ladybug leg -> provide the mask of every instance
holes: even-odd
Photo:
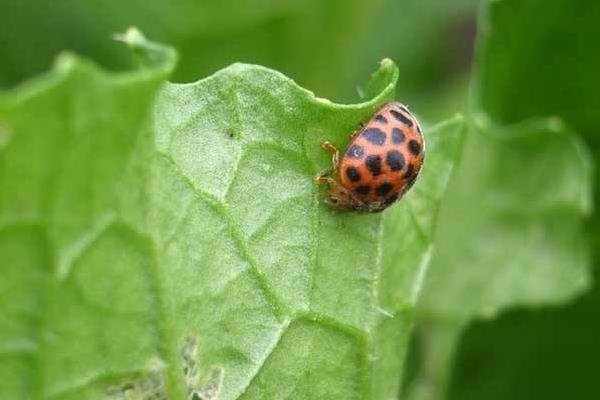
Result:
[[[337,169],[339,162],[339,150],[328,141],[322,141],[321,146],[326,150],[332,153],[332,167],[328,168],[317,175],[314,179],[314,183],[318,185],[326,184],[332,187],[337,186],[337,181],[329,175]]]
[[[333,186],[337,184],[337,183],[334,178],[327,176],[326,175],[331,171],[327,170],[326,170],[322,172],[314,178],[314,183],[318,185],[325,184],[327,184]]]
[[[332,167],[335,171],[338,168],[340,155],[339,154],[339,150],[329,142],[327,141],[322,141],[321,143],[321,147],[328,151],[332,153]]]
[[[335,181],[331,183],[332,185],[329,194],[325,199],[325,203],[337,209],[346,210],[353,209],[354,197],[347,189],[342,186],[336,181]]]

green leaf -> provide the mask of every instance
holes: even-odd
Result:
[[[393,378],[385,371],[403,371],[410,336],[405,333],[411,331],[416,307],[428,269],[434,245],[434,232],[437,228],[437,211],[444,198],[445,190],[453,171],[453,165],[462,150],[463,139],[465,132],[465,124],[461,116],[456,116],[447,121],[427,130],[427,156],[419,181],[400,204],[387,211],[380,240],[382,240],[382,270],[379,279],[379,294],[378,307],[382,315],[375,336],[376,349],[375,354],[375,383],[373,387],[373,399],[388,399],[398,396],[401,374]]]
[[[537,305],[552,302],[562,302],[585,289],[589,285],[587,243],[583,239],[585,217],[591,213],[591,168],[589,155],[574,135],[556,120],[535,120],[504,128],[486,127],[470,136],[470,141],[448,198],[444,205],[440,222],[439,241],[421,305],[424,313],[442,314],[446,318],[461,320],[475,316],[488,317],[495,315],[499,310],[515,305]]]
[[[281,74],[257,65],[235,64],[193,84],[165,83],[175,60],[172,50],[145,41],[136,30],[119,37],[140,54],[143,67],[133,72],[110,74],[73,55],[63,55],[49,74],[0,96],[0,123],[4,137],[0,151],[0,256],[3,279],[0,286],[0,392],[10,398],[59,399],[104,398],[237,399],[271,398],[384,399],[396,394],[415,301],[428,263],[435,216],[461,142],[463,122],[459,117],[426,131],[428,154],[422,175],[404,201],[378,216],[337,212],[324,205],[312,178],[330,163],[330,156],[318,146],[324,138],[343,148],[351,132],[392,96],[398,75],[394,63],[384,60],[369,87],[380,91],[364,104],[340,105],[318,98]]]
[[[501,123],[511,123],[536,116],[558,116],[584,137],[595,159],[600,161],[600,136],[598,130],[600,122],[600,79],[597,74],[600,69],[600,54],[595,50],[600,32],[600,26],[596,23],[600,18],[600,3],[594,2],[586,5],[583,12],[579,3],[567,0],[553,0],[549,2],[538,0],[519,1],[518,0],[489,1],[481,14],[482,36],[477,59],[478,70],[474,93],[476,107],[489,114],[490,118]],[[600,245],[600,220],[596,212],[592,226],[595,246]],[[595,186],[600,187],[600,175],[595,175]],[[600,198],[596,193],[594,202],[600,205]]]
[[[591,164],[588,153],[573,133],[557,120],[538,119],[500,128],[482,121],[470,131],[462,159],[440,212],[435,251],[418,308],[423,364],[420,377],[407,388],[413,398],[442,398],[451,368],[452,355],[465,325],[473,318],[491,318],[507,308],[518,306],[537,306],[563,302],[586,290],[590,284],[588,243],[585,239],[585,222],[591,211]]]
[[[513,306],[539,307],[549,304],[561,304],[588,289],[591,285],[588,229],[584,229],[592,210],[592,163],[587,150],[568,126],[573,126],[584,132],[591,143],[597,142],[595,128],[598,124],[598,56],[594,51],[599,7],[590,4],[583,13],[580,5],[566,0],[540,1],[485,1],[479,24],[478,48],[472,87],[472,104],[477,124],[469,138],[464,157],[441,213],[437,248],[418,311],[420,324],[417,361],[421,363],[420,374],[407,388],[411,399],[445,398],[447,386],[451,384],[452,395],[461,398],[472,395],[478,398],[499,394],[504,398],[514,398],[508,386],[521,387],[524,393],[541,392],[534,388],[525,388],[502,371],[484,381],[490,386],[480,392],[471,384],[479,380],[468,373],[471,364],[460,355],[453,360],[459,344],[461,349],[469,349],[473,335],[460,338],[470,320],[477,318],[492,318]],[[519,358],[518,346],[505,343],[499,351],[506,355],[505,361],[519,377],[530,373]],[[489,335],[490,345],[499,346],[497,335]],[[544,362],[550,365],[557,362],[553,354]],[[469,377],[461,380],[449,382],[450,377]],[[496,378],[505,383],[493,387]],[[526,329],[522,321],[519,329]],[[538,329],[535,322],[530,329]]]
[[[596,379],[586,372],[594,365],[597,356],[592,342],[599,333],[600,325],[589,318],[600,303],[600,291],[597,282],[587,294],[571,304],[556,306],[570,297],[568,288],[575,288],[573,277],[586,261],[598,270],[598,245],[600,226],[597,213],[586,219],[586,232],[565,220],[565,210],[557,210],[543,232],[548,239],[548,247],[542,254],[534,248],[529,251],[531,267],[539,266],[547,269],[553,280],[564,279],[564,287],[548,286],[546,296],[539,296],[546,280],[524,268],[528,275],[514,274],[515,285],[504,296],[517,295],[516,301],[505,305],[541,306],[547,303],[554,306],[510,312],[495,321],[477,322],[468,328],[458,343],[458,333],[454,333],[451,344],[437,354],[446,352],[439,376],[450,374],[449,398],[526,398],[534,392],[539,399],[598,398]],[[482,13],[473,105],[499,124],[514,124],[535,117],[557,116],[584,136],[597,163],[600,155],[599,126],[600,57],[595,50],[600,32],[600,4],[596,2],[583,5],[568,0],[528,1],[503,0],[486,2]],[[576,180],[592,180],[588,168],[572,177]],[[558,190],[554,179],[548,190],[554,196]],[[518,286],[530,287],[530,294],[518,293]],[[592,257],[585,253],[591,241]],[[438,325],[438,336],[446,328]],[[451,353],[455,351],[455,359],[450,365]],[[514,235],[513,243],[524,237]],[[596,191],[594,203],[598,206],[598,195]],[[559,171],[553,162],[551,171]],[[515,252],[525,260],[524,252]],[[451,365],[454,371],[443,370]],[[556,175],[549,173],[548,180]],[[513,255],[514,245],[508,254]],[[557,154],[562,148],[557,144]]]

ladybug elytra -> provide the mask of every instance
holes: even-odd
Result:
[[[324,171],[314,179],[316,184],[328,184],[329,190],[325,202],[337,209],[364,212],[379,212],[388,207],[405,194],[414,183],[421,169],[424,158],[424,139],[418,122],[405,106],[396,102],[384,104],[363,127],[352,134],[350,142],[342,156],[338,149],[328,142],[321,142],[323,148],[333,153],[332,168]]]

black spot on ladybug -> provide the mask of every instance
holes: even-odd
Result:
[[[346,153],[347,157],[358,159],[362,157],[364,153],[364,149],[359,145],[354,144],[350,147]]]
[[[362,195],[365,195],[369,193],[370,189],[371,188],[367,185],[361,185],[363,186],[359,186],[356,188],[356,192]]]
[[[397,193],[388,197],[384,200],[384,204],[387,206],[395,202],[398,198],[398,194]]]
[[[410,152],[412,154],[416,156],[417,155],[420,153],[421,147],[418,142],[414,140],[410,140],[408,144],[408,149]]]
[[[414,125],[413,124],[412,120],[405,116],[404,114],[392,109],[390,112],[398,121],[404,124],[409,127],[411,127]]]
[[[376,114],[375,120],[382,123],[387,124],[388,122],[386,118],[382,114],[378,114],[377,116]]]
[[[376,188],[376,193],[377,195],[382,197],[386,195],[393,189],[393,185],[392,184],[388,182],[384,182]]]
[[[365,162],[367,168],[371,173],[373,176],[377,176],[381,174],[382,173],[381,169],[381,165],[382,161],[381,156],[377,155],[368,155]]]
[[[392,142],[396,144],[400,144],[400,143],[404,142],[405,138],[405,134],[398,128],[393,128],[392,133]]]
[[[359,170],[356,167],[352,166],[351,166],[346,169],[346,174],[351,181],[356,182],[360,181],[361,177]]]
[[[399,171],[403,168],[405,164],[405,160],[403,154],[396,150],[391,150],[387,153],[386,158],[386,163],[390,168],[393,171]]]
[[[378,146],[382,146],[385,142],[386,136],[384,132],[377,128],[369,128],[367,129],[361,133],[362,134],[360,135],[373,144]]]

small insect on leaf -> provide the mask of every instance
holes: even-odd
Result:
[[[334,154],[332,167],[315,178],[315,184],[326,184],[330,187],[325,202],[336,209],[363,212],[380,212],[401,198],[413,185],[421,169],[424,159],[425,150],[423,134],[418,122],[405,106],[397,102],[384,104],[359,131],[353,136],[344,153],[340,155],[339,150],[327,142],[322,143],[323,148]]]

